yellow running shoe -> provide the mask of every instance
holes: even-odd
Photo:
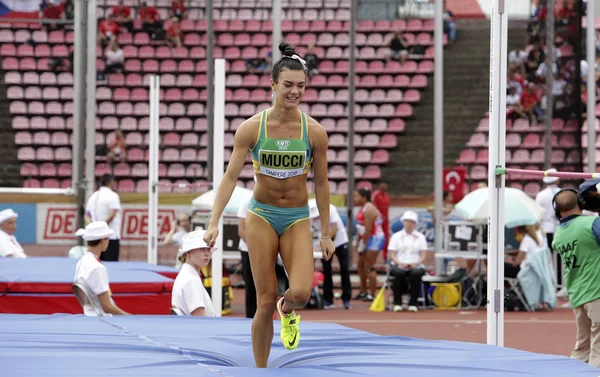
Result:
[[[300,330],[299,326],[300,320],[300,316],[294,313],[290,314],[285,314],[282,309],[283,301],[283,297],[277,302],[277,310],[280,317],[282,326],[280,334],[281,341],[286,349],[291,350],[295,349],[298,345],[300,340]]]

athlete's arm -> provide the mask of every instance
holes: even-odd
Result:
[[[241,124],[235,134],[233,151],[217,193],[208,227],[216,228],[219,220],[225,207],[229,201],[236,185],[238,177],[245,163],[247,154],[257,137],[257,128],[255,119],[251,118]]]
[[[328,137],[324,128],[319,124],[312,120],[312,126],[309,131],[312,139],[313,162],[314,170],[315,190],[317,206],[319,211],[321,224],[321,234],[326,235],[330,235],[330,195],[328,179],[328,163],[327,159],[328,141]]]

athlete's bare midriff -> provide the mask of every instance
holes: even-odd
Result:
[[[307,176],[305,175],[284,179],[279,179],[263,175],[257,174],[257,181],[254,190],[254,198],[261,203],[278,207],[289,208],[295,208],[307,205],[308,199]]]

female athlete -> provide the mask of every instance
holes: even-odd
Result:
[[[383,249],[385,242],[385,235],[383,229],[383,218],[380,212],[371,201],[371,194],[368,189],[362,188],[354,191],[353,198],[354,206],[362,206],[356,216],[358,234],[356,248],[359,253],[358,270],[360,281],[360,292],[356,299],[360,299],[364,301],[373,301],[377,288],[376,273],[374,266],[380,253]],[[367,285],[369,289],[369,293],[367,293]]]
[[[312,237],[309,218],[308,193],[306,181],[311,165],[314,164],[315,191],[318,209],[321,216],[322,236],[320,243],[325,261],[332,256],[334,249],[329,230],[329,195],[327,155],[328,139],[325,129],[316,121],[299,110],[298,106],[304,94],[307,76],[305,63],[287,43],[281,43],[279,47],[282,57],[273,67],[271,83],[275,104],[270,108],[252,117],[241,124],[235,135],[233,152],[217,193],[212,214],[204,239],[210,245],[214,245],[218,234],[218,221],[233,192],[240,172],[250,150],[257,179],[246,220],[246,241],[248,246],[251,268],[257,292],[257,309],[252,326],[252,341],[256,366],[266,369],[274,332],[272,316],[276,308],[281,318],[281,340],[286,349],[297,348],[300,338],[299,324],[300,318],[293,310],[306,306],[309,299],[313,280],[314,264]],[[277,282],[275,267],[278,251],[289,276],[289,288],[281,299],[277,301]]]

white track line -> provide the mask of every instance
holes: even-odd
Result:
[[[403,323],[407,324],[416,323],[440,323],[463,324],[484,324],[488,321],[484,319],[480,320],[447,320],[425,319],[405,319],[407,320],[399,319],[342,319],[340,320],[307,320],[310,322],[322,322],[344,324],[358,324],[362,323],[366,324],[377,323]],[[504,321],[505,323],[522,324],[574,324],[575,320],[539,320],[534,318],[532,319],[508,319]]]

